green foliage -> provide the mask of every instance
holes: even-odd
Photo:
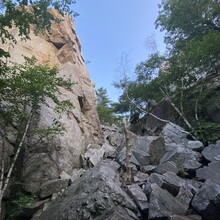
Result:
[[[24,40],[29,38],[30,28],[32,24],[36,28],[34,29],[36,33],[43,31],[50,28],[51,23],[54,19],[52,15],[48,12],[48,8],[52,6],[53,7],[58,10],[61,14],[66,13],[76,16],[78,14],[71,10],[71,5],[75,3],[75,0],[33,0],[19,0],[15,1],[7,0],[2,0],[2,4],[0,6],[0,42],[3,44],[8,43],[8,41],[13,41],[11,42],[16,43],[16,41],[12,34],[8,31],[14,24],[18,28],[19,32],[19,36]],[[10,55],[7,52],[0,48],[0,57],[4,56],[6,57]]]
[[[96,93],[98,102],[97,109],[99,116],[99,118],[102,124],[108,124],[110,125],[114,123],[117,124],[119,123],[121,119],[120,116],[116,116],[114,113],[114,108],[113,108],[111,100],[108,98],[107,94],[107,90],[102,87],[98,89],[97,89]]]
[[[3,118],[5,126],[15,126],[18,128],[22,127],[28,120],[31,114],[37,114],[40,109],[42,105],[46,105],[49,99],[54,102],[57,111],[60,113],[64,111],[68,111],[72,106],[71,102],[68,100],[59,100],[56,96],[60,93],[59,90],[60,86],[70,89],[72,83],[69,81],[67,81],[60,77],[57,77],[57,67],[51,68],[46,64],[37,64],[35,58],[25,58],[25,64],[13,64],[10,66],[4,66],[3,71],[0,78],[1,89],[0,90],[0,114]],[[54,121],[51,127],[45,130],[39,130],[39,134],[46,136],[52,134],[56,134],[62,131],[63,129],[62,125],[59,123],[58,119],[54,119]]]
[[[13,200],[10,203],[10,212],[8,218],[9,219],[13,219],[18,218],[18,216],[22,214],[23,210],[24,207],[28,207],[29,206],[35,202],[37,201],[37,197],[34,195],[30,193],[25,193],[20,190],[13,196]]]
[[[166,35],[165,39],[166,43],[172,46],[176,46],[179,49],[192,39],[196,37],[206,36],[205,35],[211,32],[220,32],[220,17],[219,19],[220,11],[220,4],[215,0],[186,0],[182,1],[178,0],[162,0],[160,7],[159,15],[156,21],[156,27],[160,27],[162,31],[166,31]]]
[[[159,89],[160,84],[162,83],[162,79],[164,79],[164,76],[160,75],[161,70],[161,66],[165,61],[165,57],[161,56],[157,53],[155,53],[150,56],[148,60],[146,60],[137,65],[135,70],[136,76],[136,80],[131,80],[126,76],[117,83],[113,84],[118,88],[123,88],[123,93],[119,99],[119,103],[114,104],[116,112],[123,113],[130,112],[131,115],[138,111],[136,104],[144,110],[148,111],[153,100],[158,101],[162,98],[161,92]],[[132,104],[135,103],[136,105]]]
[[[213,140],[217,138],[218,126],[214,123],[209,123],[212,119],[206,117],[206,106],[213,106],[213,102],[208,100],[213,100],[209,95],[204,87],[205,81],[203,78],[205,74],[214,73],[219,75],[220,65],[219,61],[220,59],[220,6],[219,1],[213,0],[161,0],[159,15],[156,21],[156,27],[160,27],[162,31],[165,31],[165,42],[167,45],[167,56],[160,56],[157,52],[153,54],[146,60],[139,63],[135,69],[136,76],[136,80],[129,80],[126,75],[118,84],[115,84],[117,88],[121,88],[123,92],[119,99],[119,103],[115,104],[116,108],[118,112],[129,112],[132,114],[142,109],[146,112],[150,111],[152,106],[156,103],[165,100],[171,104],[180,117],[179,125],[183,122],[187,124],[185,119],[188,118],[198,132],[200,137]],[[209,127],[215,134],[209,136],[209,132],[205,133],[205,127]]]
[[[194,131],[192,132],[198,136],[199,140],[206,144],[213,143],[220,139],[220,125],[216,123],[206,122],[205,122],[200,125],[196,126]]]

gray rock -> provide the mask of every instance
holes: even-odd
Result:
[[[116,151],[116,149],[111,145],[107,142],[105,142],[102,146],[102,147],[104,150],[104,156],[107,157],[115,157]]]
[[[148,180],[151,184],[156,183],[159,187],[163,187],[161,186],[165,183],[164,182],[163,176],[155,173],[152,173],[149,178]]]
[[[172,195],[176,196],[176,195],[179,191],[181,187],[185,184],[185,180],[176,175],[176,174],[172,172],[168,172],[163,175],[163,179],[165,183],[163,187],[162,185],[162,188],[167,189]]]
[[[184,144],[188,142],[186,138],[187,136],[188,135],[184,132],[185,130],[179,126],[175,124],[171,123],[167,123],[163,129],[162,133],[164,137],[165,142],[167,145],[172,143],[179,144],[179,143]]]
[[[87,161],[88,167],[92,167],[98,164],[102,159],[104,155],[104,149],[100,148],[101,149],[97,149],[89,148],[85,154],[84,153],[83,158]],[[82,167],[85,168],[87,167]]]
[[[82,176],[82,175],[85,171],[85,170],[81,168],[82,169],[77,169],[73,170],[73,175],[72,173],[70,180],[71,178],[71,182],[73,182],[81,176]]]
[[[204,167],[197,170],[196,171],[196,177],[200,180],[205,180],[210,179],[214,181],[215,182],[220,184],[220,171],[219,173],[220,167],[220,161],[216,161],[218,162],[210,162],[212,163],[208,164],[208,167]]]
[[[154,172],[157,166],[152,165],[148,165],[146,166],[142,166],[140,167],[141,171],[145,173],[150,174]]]
[[[109,142],[112,146],[117,147],[122,143],[124,137],[123,134],[116,132],[111,132],[108,136],[107,138]]]
[[[64,180],[69,179],[71,179],[71,176],[64,171],[62,171],[60,175],[59,174],[60,179]]]
[[[184,180],[176,175],[177,174],[170,172],[168,172],[163,175],[161,175],[154,173],[150,175],[149,180],[150,183],[155,183],[160,187],[163,189],[165,189],[174,196],[176,196],[178,194],[181,187],[184,183]]]
[[[165,148],[164,141],[162,137],[154,136],[149,136],[139,137],[134,134],[128,131],[129,143],[131,145],[132,159],[132,163],[136,164],[138,166],[145,166],[150,164],[153,165],[158,165],[161,157],[163,156],[165,152]],[[122,164],[124,164],[125,158],[125,149],[123,148],[119,153],[117,160]]]
[[[212,182],[212,181],[209,180],[205,182],[205,183],[200,189],[194,197],[192,201],[192,205],[202,216],[204,220],[219,220],[220,212],[220,185]]]
[[[183,169],[186,170],[195,170],[202,166],[202,164],[195,160],[187,160],[189,161],[185,161],[183,164]]]
[[[212,162],[217,161],[219,161],[218,157],[220,156],[220,141],[217,141],[216,144],[212,144],[207,147],[202,151],[202,155],[208,160]]]
[[[178,170],[176,164],[172,161],[167,161],[161,164],[156,167],[155,172],[157,172],[159,174],[163,174],[169,171],[173,172],[174,173],[178,173]]]
[[[61,191],[61,190],[66,188],[69,184],[69,179],[61,180],[63,179],[56,179],[58,180],[54,180],[48,181],[43,184],[42,185],[40,189],[40,198],[45,198],[52,195],[53,193],[57,193]]]
[[[202,165],[198,162],[201,160],[201,153],[197,152],[194,151],[185,147],[178,147],[177,149],[173,151],[169,151],[165,153],[163,157],[161,158],[160,163],[161,164],[167,161],[171,161],[175,162],[176,165],[179,172],[197,169],[197,168]]]
[[[203,183],[195,180],[189,179],[183,179],[185,180],[185,184],[184,185],[186,189],[190,190],[190,192],[191,192],[195,195],[201,187],[202,187]]]
[[[24,185],[24,189],[29,192],[35,193],[39,191],[42,184],[42,180],[47,181],[45,180],[51,179],[49,180],[53,179],[57,180],[59,177],[59,172],[57,166],[54,165],[54,162],[51,157],[49,157],[47,153],[37,153],[39,154],[31,153],[33,154],[29,154],[28,158],[29,159],[25,161],[24,169],[22,169],[23,178],[25,179]],[[27,179],[24,178],[28,177],[27,178]]]
[[[134,185],[129,185],[128,187],[128,191],[130,195],[134,200],[137,205],[141,211],[142,212],[146,214],[147,214],[149,206],[148,204],[148,200],[146,196],[138,184],[132,184]]]
[[[49,206],[42,214],[37,220],[64,220],[69,219],[73,220],[84,219],[128,219],[131,220],[135,215],[138,220],[137,213],[137,207],[128,195],[122,190],[121,185],[119,181],[119,175],[118,170],[120,166],[117,162],[106,160],[101,162],[93,168],[84,173],[81,177],[74,181],[72,185]]]
[[[145,173],[143,173],[139,171],[134,175],[134,182],[146,182],[149,177],[149,175]]]
[[[114,155],[116,151],[109,143],[105,142],[103,145],[98,148],[92,148],[92,144],[90,147],[83,156],[82,154],[81,157],[81,165],[83,168],[92,167],[98,164],[103,158],[104,157],[110,157]]]
[[[178,200],[165,190],[161,189],[157,184],[153,184],[151,185],[152,191],[150,192],[149,201],[149,220],[158,219],[163,219],[171,217],[174,214],[180,215],[184,215],[186,211],[184,207]]]
[[[131,151],[134,158],[135,159],[131,159],[133,160],[131,161],[137,165],[142,166],[149,164],[150,164],[150,157],[149,153],[145,152],[138,151],[137,149],[134,149]],[[134,161],[136,160],[137,162]]]
[[[188,141],[187,146],[189,148],[193,150],[198,151],[200,152],[204,147],[203,143],[199,141]]]
[[[193,194],[190,189],[188,189],[182,186],[182,188],[181,186],[177,196],[176,197],[177,200],[184,206],[185,210],[188,210],[190,206],[190,203],[194,195]]]

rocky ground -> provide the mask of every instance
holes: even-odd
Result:
[[[182,128],[174,124],[167,124],[163,129],[159,136],[138,136],[133,133],[128,131],[128,142],[131,147],[132,177],[132,181],[129,183],[126,173],[126,156],[125,141],[123,130],[115,127],[103,127],[104,141],[103,146],[94,144],[88,145],[87,150],[81,157],[81,163],[82,169],[75,170],[72,176],[64,172],[60,175],[60,179],[49,181],[43,184],[39,196],[42,200],[25,208],[23,214],[30,218],[32,215],[34,220],[80,220],[92,219],[101,220],[130,220],[137,219],[161,220],[165,219],[176,220],[218,220],[220,215],[220,141],[206,147],[199,141],[188,139],[187,135]]]

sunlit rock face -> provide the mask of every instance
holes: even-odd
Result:
[[[67,114],[64,112],[59,120],[62,122],[66,131],[61,135],[59,135],[55,138],[51,138],[43,143],[33,146],[34,140],[30,137],[28,149],[24,156],[23,173],[24,186],[27,191],[37,192],[41,184],[47,180],[53,179],[57,179],[62,170],[71,175],[72,169],[80,166],[79,155],[84,152],[84,147],[90,143],[97,143],[100,138],[100,126],[98,116],[96,109],[96,98],[94,86],[89,77],[81,51],[81,45],[76,33],[73,20],[67,16],[62,17],[56,10],[50,10],[54,17],[59,19],[60,23],[53,23],[51,29],[48,33],[42,34],[37,36],[31,31],[30,36],[30,40],[25,41],[21,41],[16,28],[12,28],[10,31],[17,40],[17,44],[12,46],[11,44],[1,46],[7,51],[10,52],[11,60],[21,64],[24,60],[23,56],[30,57],[35,56],[40,63],[44,62],[48,62],[51,67],[57,65],[59,70],[59,75],[66,79],[70,79],[74,84],[71,91],[60,87],[61,96],[60,94],[59,99],[70,99],[73,105],[72,111]],[[48,106],[42,106],[39,118],[37,121],[38,126],[49,127],[53,122],[53,118],[60,118],[54,110],[54,104],[48,99]]]

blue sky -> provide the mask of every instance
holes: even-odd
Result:
[[[163,36],[159,30],[155,30],[154,23],[158,14],[158,3],[162,2],[158,0],[78,0],[74,6],[74,10],[78,12],[81,15],[75,19],[76,30],[82,45],[82,50],[85,60],[88,61],[87,66],[91,80],[96,83],[96,88],[103,87],[107,89],[108,95],[111,100],[116,101],[121,92],[112,86],[112,81],[118,81],[123,76],[117,71],[118,63],[122,54],[127,54],[129,58],[129,64],[131,68],[129,74],[134,77],[133,70],[138,62],[145,60],[150,52],[146,45],[146,41],[147,37],[154,34],[157,45],[159,51],[164,51]]]

